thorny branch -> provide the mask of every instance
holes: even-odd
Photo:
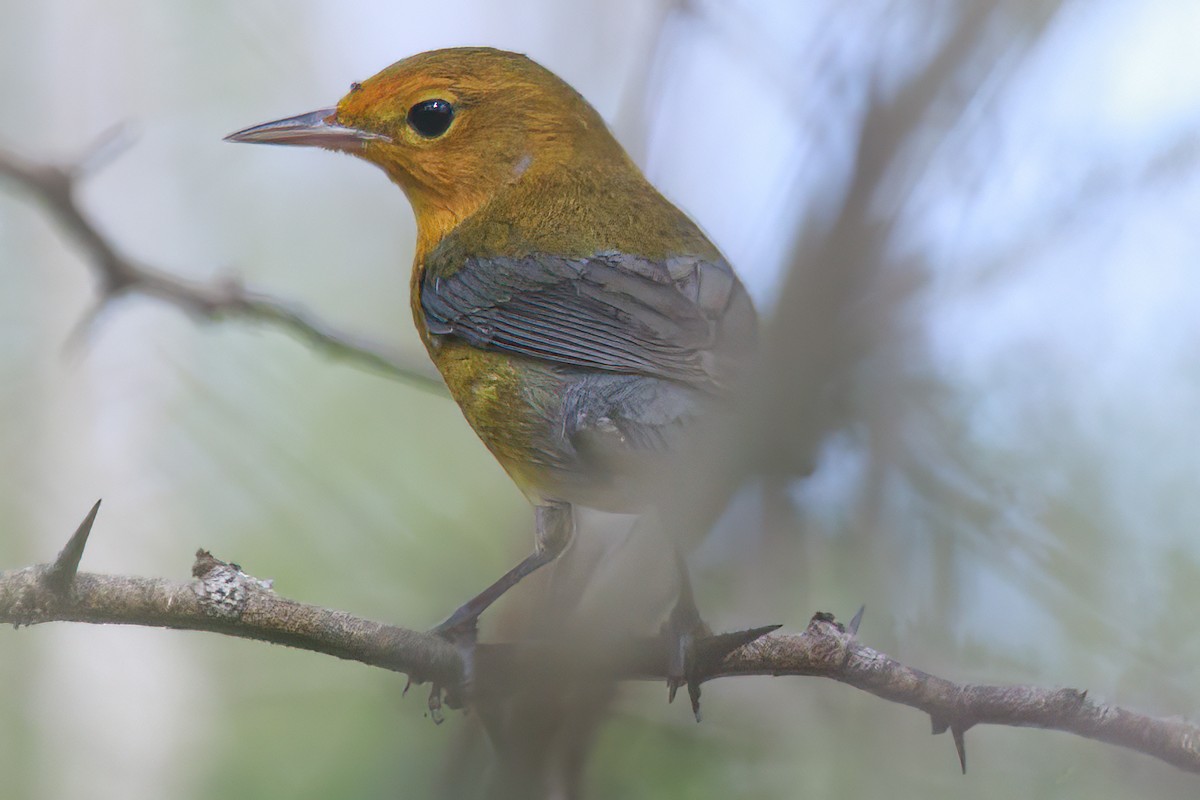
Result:
[[[412,679],[451,687],[462,681],[463,665],[455,648],[435,635],[397,627],[284,598],[261,581],[203,551],[197,554],[192,583],[75,572],[99,505],[91,510],[54,562],[0,573],[0,623],[27,625],[53,621],[123,624],[207,631],[287,645],[409,674]],[[1181,720],[1156,718],[1089,699],[1086,690],[958,684],[905,665],[857,640],[858,615],[847,627],[818,612],[801,634],[762,634],[767,628],[714,636],[698,642],[688,668],[697,683],[720,677],[756,675],[797,675],[829,678],[930,714],[934,734],[950,730],[965,771],[964,732],[982,724],[1034,727],[1063,731],[1146,753],[1190,772],[1200,773],[1200,727]],[[656,638],[610,641],[479,644],[475,655],[471,699],[503,696],[521,681],[538,680],[540,675],[602,677],[618,680],[663,678],[666,674],[666,647]],[[730,644],[746,642],[730,652]]]
[[[234,318],[273,325],[336,358],[356,362],[422,389],[439,393],[445,392],[441,380],[427,363],[407,359],[381,345],[333,328],[299,306],[248,289],[237,280],[228,278],[211,282],[189,281],[141,262],[121,252],[99,230],[77,201],[76,192],[80,179],[86,177],[99,159],[86,157],[71,166],[32,162],[0,147],[0,176],[11,179],[37,198],[82,248],[97,275],[99,296],[93,315],[119,296],[136,293],[156,298],[202,319]]]
[[[438,637],[283,598],[269,585],[202,551],[197,557],[191,582],[78,573],[77,569],[98,508],[96,504],[54,562],[0,574],[0,621],[19,626],[54,621],[124,624],[206,631],[287,645],[408,674],[415,681],[453,687],[462,681],[463,665],[456,649]],[[1200,774],[1200,727],[1178,720],[1156,718],[1093,701],[1084,690],[958,684],[909,667],[857,641],[858,616],[845,628],[827,614],[816,614],[802,634],[762,634],[766,628],[720,635],[698,642],[689,668],[695,682],[745,675],[803,675],[829,678],[930,714],[933,734],[950,731],[965,771],[964,733],[977,724],[992,724],[1056,729],[1135,750]],[[157,298],[202,319],[236,318],[275,325],[337,358],[353,361],[428,390],[442,391],[442,384],[427,365],[411,362],[379,345],[336,330],[297,306],[245,288],[236,279],[205,283],[183,279],[129,257],[107,240],[76,201],[77,184],[101,161],[95,153],[68,167],[32,162],[0,148],[0,172],[36,197],[84,250],[100,282],[97,310],[121,295],[137,293]],[[618,641],[488,643],[477,645],[470,693],[476,702],[507,695],[520,683],[546,675],[658,680],[666,675],[665,649],[657,638]]]

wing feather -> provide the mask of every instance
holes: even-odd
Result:
[[[536,254],[521,258],[469,258],[460,265],[439,264],[427,270],[421,286],[421,304],[429,327],[434,334],[456,336],[475,346],[514,353],[567,365],[615,372],[650,375],[712,388],[720,387],[727,362],[747,352],[753,343],[756,321],[752,305],[728,264],[721,260],[678,258],[660,262],[619,253],[602,253],[589,258],[575,259]]]

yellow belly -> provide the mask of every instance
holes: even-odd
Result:
[[[477,434],[524,493],[533,500],[547,498],[553,470],[553,453],[547,452],[547,439],[556,423],[543,412],[544,404],[537,402],[539,395],[553,393],[556,376],[545,365],[516,356],[483,350],[449,337],[431,337],[427,343],[430,355],[467,420]]]

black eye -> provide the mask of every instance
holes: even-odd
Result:
[[[442,135],[449,128],[454,116],[454,109],[450,102],[442,99],[432,99],[417,103],[409,111],[407,118],[408,124],[420,135],[427,138],[432,138]]]

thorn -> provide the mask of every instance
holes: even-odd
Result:
[[[407,676],[406,681],[405,687],[402,691],[402,698],[406,697],[409,690],[413,684],[412,676]]]
[[[705,637],[696,642],[697,660],[701,663],[715,664],[736,650],[782,627],[779,623],[738,631],[713,635]]]
[[[865,604],[860,606],[859,610],[855,614],[851,620],[847,628],[851,635],[857,635],[865,610]]]
[[[703,720],[700,709],[701,683],[707,676],[710,669],[721,663],[724,658],[738,649],[783,626],[776,624],[738,631],[713,635],[707,635],[695,640],[688,646],[684,672],[685,676],[668,676],[668,704],[673,702],[680,687],[686,684],[692,710],[697,722]]]
[[[965,727],[957,723],[950,726],[951,732],[960,763],[962,774],[966,774],[965,734]]]
[[[700,707],[700,699],[701,691],[700,682],[692,676],[687,683],[689,697],[694,716],[697,723],[702,722],[702,715]]]
[[[46,573],[46,578],[58,592],[63,592],[68,588],[75,578],[81,558],[101,503],[99,499],[79,525]]]

